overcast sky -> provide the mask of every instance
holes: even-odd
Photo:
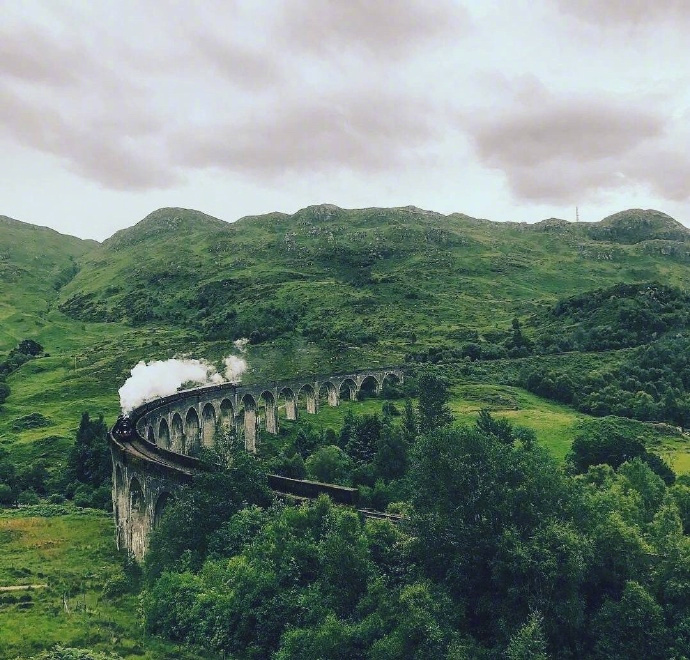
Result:
[[[203,0],[195,3],[169,0],[63,1],[2,0],[0,30],[0,214],[83,237],[102,239],[164,205],[194,208],[226,220],[277,210],[291,213],[310,204],[333,203],[346,208],[413,205],[446,213],[457,211],[494,220],[534,221],[553,216],[574,220],[576,204],[582,220],[592,221],[629,207],[657,208],[690,225],[690,46],[690,1],[681,0]]]

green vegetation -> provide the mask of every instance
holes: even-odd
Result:
[[[2,635],[0,654],[33,656],[58,643],[115,652],[127,658],[164,656],[169,646],[143,635],[121,560],[113,551],[111,520],[82,506],[109,506],[107,453],[102,434],[118,413],[117,390],[138,360],[167,359],[185,352],[219,364],[237,338],[249,338],[247,382],[407,362],[412,371],[404,388],[384,391],[385,400],[365,397],[293,423],[281,418],[280,436],[263,435],[258,447],[261,470],[358,486],[363,505],[407,511],[410,522],[391,530],[382,523],[364,522],[324,502],[301,509],[273,507],[263,499],[260,474],[252,473],[255,508],[244,509],[238,492],[225,509],[204,515],[213,528],[204,547],[180,534],[178,548],[161,550],[170,584],[184,584],[190,599],[161,617],[213,605],[196,597],[230,579],[239,589],[216,606],[238,625],[232,631],[207,628],[212,644],[197,629],[175,635],[217,650],[254,648],[256,625],[266,626],[266,645],[281,657],[444,657],[548,657],[628,657],[633,649],[682,649],[688,615],[673,598],[687,587],[682,574],[687,548],[677,537],[672,498],[686,534],[690,526],[688,484],[681,475],[690,473],[690,412],[688,231],[669,217],[654,211],[627,211],[590,225],[550,220],[531,225],[493,223],[458,214],[443,216],[413,208],[346,210],[324,204],[287,215],[276,213],[228,224],[195,211],[163,208],[99,245],[0,217],[0,503],[25,506],[6,510],[2,543],[15,563],[19,552],[37,576],[41,563],[51,566],[51,585],[64,574],[86,598],[85,616],[64,615],[54,586],[30,592],[31,601],[8,601],[1,606],[16,634]],[[483,544],[456,554],[443,565],[453,575],[438,574],[414,546],[431,519],[447,541],[457,529],[426,503],[411,474],[423,481],[474,469],[486,482],[488,511],[500,492],[501,539],[488,532]],[[343,546],[353,551],[341,560],[360,578],[345,607],[327,587],[339,578],[328,549]],[[534,491],[516,486],[505,460],[554,492],[559,505],[533,501]],[[547,566],[562,563],[571,571],[557,589],[560,609],[543,600],[555,586]],[[233,614],[264,596],[254,622]],[[491,627],[479,623],[488,598],[498,607]],[[420,446],[436,451],[436,466],[421,467]],[[486,593],[471,589],[474,569],[489,580]],[[541,522],[520,518],[530,502],[543,514]],[[175,638],[156,617],[147,620],[148,629]],[[306,553],[290,574],[287,549]],[[182,521],[189,521],[201,502],[191,496]],[[450,413],[466,430],[445,429]],[[69,555],[70,543],[86,548],[80,557]],[[628,616],[630,629],[614,630],[614,623]],[[474,525],[468,508],[456,524]],[[630,560],[620,566],[609,546]],[[148,575],[148,593],[155,589],[155,570]],[[646,639],[635,637],[640,625],[650,632]],[[175,650],[199,658],[205,650]],[[38,539],[55,543],[52,555]],[[597,564],[592,549],[606,551]],[[16,584],[8,573],[0,586]],[[557,652],[556,630],[565,637]]]
[[[299,506],[267,503],[257,459],[240,452],[231,456],[230,471],[217,468],[167,508],[146,561],[146,584],[141,602],[147,631],[219,653],[255,658],[360,658],[631,657],[659,658],[682,657],[688,645],[687,571],[690,567],[690,537],[683,533],[690,521],[690,488],[687,480],[671,487],[651,469],[640,446],[631,460],[583,468],[581,447],[574,443],[573,463],[583,474],[569,476],[535,440],[534,433],[483,410],[473,426],[439,426],[428,434],[416,435],[409,446],[409,461],[394,478],[402,478],[396,493],[405,498],[390,507],[406,514],[401,522],[361,519],[355,512],[334,506],[326,497]],[[386,445],[373,441],[383,424],[376,416],[348,414],[337,436],[346,451],[332,444],[314,448],[306,462],[329,453],[354,481],[361,466],[375,466]],[[446,399],[441,380],[428,373],[420,382],[432,381],[438,404]],[[233,484],[247,483],[248,505],[240,505]],[[194,520],[197,534],[179,533]],[[391,435],[409,426],[404,417]],[[230,492],[228,501],[219,500],[218,493]]]

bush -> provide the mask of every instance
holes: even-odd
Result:
[[[10,387],[4,382],[0,382],[0,405],[4,403],[9,396],[11,392]]]
[[[32,505],[40,503],[40,499],[38,495],[32,490],[25,490],[20,493],[17,499],[18,504],[23,505]]]
[[[329,445],[318,450],[308,458],[305,464],[309,475],[319,481],[327,483],[336,483],[345,485],[349,483],[352,466],[352,460],[343,450],[334,445]]]

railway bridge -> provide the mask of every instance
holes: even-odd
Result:
[[[203,468],[196,456],[202,447],[212,448],[219,432],[233,431],[244,440],[246,450],[255,453],[259,429],[277,435],[281,419],[295,420],[301,414],[316,414],[320,406],[338,406],[341,400],[355,400],[361,391],[379,394],[387,383],[395,384],[404,381],[404,372],[400,367],[387,368],[246,385],[226,383],[190,389],[148,402],[131,411],[127,426],[117,425],[109,432],[113,466],[113,508],[116,526],[116,539],[118,547],[124,548],[138,560],[144,557],[150,532],[156,525],[168,501],[179,487],[192,481],[194,474]],[[315,490],[306,483],[288,484],[292,480],[271,476],[268,481],[275,490],[287,489],[307,497]],[[331,485],[322,485],[336,500],[355,502],[355,490]]]

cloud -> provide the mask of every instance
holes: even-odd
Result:
[[[17,142],[64,159],[72,170],[109,188],[117,190],[142,190],[172,186],[180,181],[180,176],[161,155],[162,147],[155,149],[149,136],[150,124],[146,117],[138,113],[136,108],[127,109],[126,104],[86,117],[74,110],[61,111],[57,100],[52,108],[29,94],[22,95],[11,89],[0,85],[0,130]]]
[[[139,191],[176,187],[194,169],[214,167],[252,178],[335,168],[366,173],[397,168],[435,138],[438,115],[429,99],[413,98],[403,82],[382,83],[382,72],[468,29],[467,12],[453,0],[430,4],[419,0],[400,0],[393,9],[385,3],[298,0],[275,3],[217,2],[191,13],[164,1],[145,5],[126,1],[117,17],[104,5],[75,6],[58,11],[46,3],[42,14],[20,9],[10,25],[0,29],[0,130],[8,139],[59,158],[73,171],[110,189]],[[360,56],[369,58],[363,71]]]
[[[379,90],[362,90],[361,93],[333,94],[304,103],[298,98],[261,114],[208,127],[203,131],[183,132],[175,139],[177,164],[186,167],[215,167],[262,176],[293,172],[321,171],[325,169],[344,168],[364,172],[387,171],[401,166],[402,162],[414,157],[416,151],[432,140],[437,130],[437,112],[426,102]]]
[[[636,24],[642,26],[660,22],[690,21],[690,3],[684,0],[556,0],[557,5],[565,12],[591,23],[613,26]]]
[[[641,98],[627,99],[599,94],[595,96],[550,94],[543,88],[531,86],[505,101],[506,111],[481,110],[465,122],[482,164],[504,174],[514,194],[522,200],[558,203],[568,203],[598,196],[601,192],[643,184],[672,200],[690,199],[690,191],[682,184],[690,169],[690,159],[684,146],[690,144],[675,121],[650,100]]]
[[[75,84],[78,80],[78,72],[84,64],[77,49],[68,46],[34,28],[13,32],[4,32],[0,41],[0,79],[5,77],[26,82],[28,81],[58,86]],[[49,57],[44,56],[46,52],[50,53]]]
[[[293,0],[284,4],[279,30],[283,32],[285,42],[295,44],[299,48],[321,53],[339,52],[343,49],[376,56],[405,57],[418,48],[433,42],[445,41],[466,34],[470,26],[469,15],[463,6],[452,0],[437,0],[432,3],[425,0],[397,0],[394,4],[364,0]]]

